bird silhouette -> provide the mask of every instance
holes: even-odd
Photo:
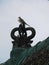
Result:
[[[21,24],[25,24],[29,26],[31,25],[28,25],[21,17],[17,17],[20,19],[18,20]]]

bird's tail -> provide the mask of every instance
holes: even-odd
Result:
[[[30,28],[30,25],[26,23],[26,26],[27,24]]]

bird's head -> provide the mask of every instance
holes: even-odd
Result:
[[[17,17],[20,19],[18,19],[19,23],[25,22],[24,21],[21,17]]]

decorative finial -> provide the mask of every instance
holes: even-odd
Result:
[[[30,45],[33,41],[30,39],[34,38],[34,37],[36,33],[35,29],[31,27],[24,28],[26,27],[24,26],[29,24],[25,23],[25,21],[20,17],[19,16],[19,20],[20,24],[19,27],[14,28],[11,32],[11,38],[15,41],[12,41],[14,49],[17,45],[17,47],[31,47],[31,45]],[[32,32],[33,33],[29,36],[27,36],[27,32],[28,30]],[[15,36],[15,32],[18,31],[19,35]]]

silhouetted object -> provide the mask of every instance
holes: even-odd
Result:
[[[29,26],[31,25],[28,25],[21,17],[17,17],[20,19],[18,21],[23,25],[24,25],[25,28],[25,24]]]
[[[24,26],[21,27],[20,25],[21,25],[20,23],[19,27],[14,28],[11,32],[11,36],[14,41],[12,41],[13,45],[13,47],[10,53],[10,58],[5,62],[1,64],[0,65],[49,65],[49,37],[46,39],[37,43],[35,46],[31,47],[30,43],[34,42],[30,39],[34,38],[36,32],[35,32],[34,28],[30,27],[25,28],[25,27],[24,25],[25,32],[22,27]],[[33,33],[29,36],[27,36],[27,32],[28,30],[32,32]],[[15,35],[15,31],[16,33],[18,30],[19,34],[20,35]]]
[[[19,27],[19,33],[20,37],[23,35],[27,36],[27,31],[26,33],[25,25],[20,24]]]
[[[15,46],[22,47],[31,47],[31,45],[30,45],[33,41],[30,39],[34,38],[34,37],[36,33],[34,28],[30,27],[25,28],[25,24],[27,24],[23,21],[24,20],[19,17],[20,20],[18,20],[23,22],[19,25],[19,27],[14,28],[11,32],[11,36],[14,41],[12,41],[13,45],[14,48]],[[27,36],[27,32],[28,30],[32,32],[33,33],[29,36]],[[17,36],[15,36],[15,32],[18,31],[19,33],[19,35]]]
[[[19,28],[19,32],[20,36],[25,34],[27,37],[27,34],[25,28],[25,24],[29,26],[21,17],[17,17],[20,19],[18,20],[20,23]]]
[[[10,58],[5,62],[1,64],[0,65],[49,65],[49,36],[48,38],[36,44],[35,46],[27,48],[17,47],[18,48],[13,48],[11,52],[10,53]]]

